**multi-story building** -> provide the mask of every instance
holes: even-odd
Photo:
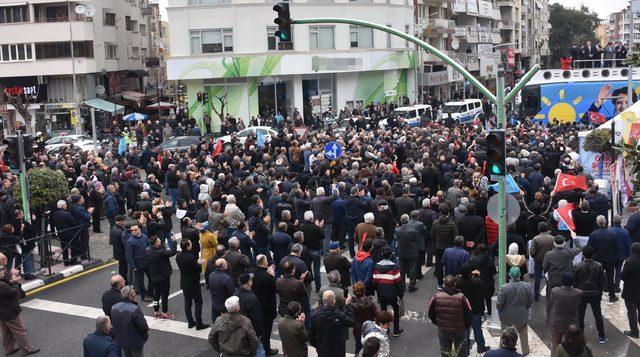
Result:
[[[22,3],[6,0],[0,0],[0,84],[4,93],[1,100],[4,130],[11,133],[15,126],[24,121],[23,117],[24,111],[8,102],[20,98],[29,102],[23,107],[31,117],[31,121],[24,124],[31,130],[54,132],[80,130],[82,120],[80,115],[71,115],[76,104],[83,103],[96,107],[105,113],[122,110],[113,104],[114,98],[133,100],[134,105],[140,103],[146,73],[142,59],[146,56],[149,47],[148,34],[149,30],[141,10],[147,7],[147,0],[94,0],[88,3],[75,1],[47,0],[36,0]],[[14,95],[19,93],[27,93],[26,97]],[[13,98],[6,93],[13,93]]]
[[[611,13],[609,16],[607,33],[606,37],[611,41],[615,42],[620,41],[628,47],[634,47],[630,45],[630,9],[628,7],[617,12]],[[634,39],[633,44],[635,45],[640,44],[640,30],[637,30],[638,26],[640,23],[640,15],[637,11],[634,20],[636,31],[634,31]]]
[[[187,87],[190,115],[200,123],[204,113],[212,117],[212,130],[217,131],[221,120],[216,114],[224,100],[225,111],[247,122],[253,116],[279,113],[292,116],[297,111],[307,120],[313,115],[332,110],[367,106],[372,103],[391,102],[413,102],[416,96],[415,83],[416,52],[413,45],[402,39],[370,28],[338,24],[294,25],[292,30],[293,44],[280,43],[274,34],[277,28],[273,21],[276,14],[272,9],[275,2],[248,0],[170,0],[167,9],[171,35],[170,40],[171,54],[167,62],[169,80],[178,81]],[[353,17],[386,25],[410,34],[414,33],[413,4],[405,0],[333,0],[303,0],[290,3],[291,16],[295,19],[318,17]],[[197,100],[199,92],[207,93],[208,101],[204,103]]]
[[[544,64],[543,59],[549,55],[548,44],[549,33],[550,29],[548,7],[548,0],[522,0],[520,11],[521,15],[520,28],[521,28],[520,49],[520,59],[522,67],[528,69],[533,63]]]

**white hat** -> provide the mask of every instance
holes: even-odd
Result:
[[[181,220],[181,219],[185,217],[187,212],[186,210],[178,209],[176,211],[176,217]]]

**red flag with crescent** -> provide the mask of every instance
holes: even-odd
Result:
[[[223,144],[222,140],[218,140],[218,141],[215,148],[214,149],[213,153],[212,151],[212,155],[214,158],[216,157],[222,152]]]
[[[584,176],[576,176],[560,173],[558,176],[554,189],[556,192],[560,192],[565,191],[577,189],[582,190],[587,190],[586,177]]]
[[[575,231],[575,225],[572,217],[571,212],[574,208],[573,204],[568,204],[563,207],[559,208],[555,210],[558,214],[561,220],[571,231]]]
[[[590,111],[588,112],[589,116],[589,121],[593,124],[604,124],[606,121],[606,117],[602,114],[598,112],[592,111]]]

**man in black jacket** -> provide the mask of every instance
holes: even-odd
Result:
[[[490,349],[486,344],[482,333],[482,316],[485,308],[483,290],[483,283],[481,279],[473,274],[471,265],[468,263],[464,263],[460,268],[460,273],[456,278],[456,288],[461,291],[470,303],[473,314],[473,318],[471,323],[474,334],[474,338],[477,345],[477,350],[479,354],[483,353]],[[468,356],[469,354],[471,346],[468,342],[466,345]],[[471,329],[467,329],[467,340],[470,340],[470,333]]]
[[[256,257],[256,266],[251,289],[260,302],[262,310],[263,334],[261,339],[266,355],[277,355],[278,349],[272,349],[270,343],[270,338],[273,325],[273,320],[277,317],[276,288],[275,270],[273,266],[269,266],[267,257],[261,254]]]
[[[262,341],[264,333],[263,313],[260,300],[257,297],[251,290],[253,283],[254,274],[248,273],[242,273],[238,279],[239,286],[234,295],[238,297],[240,302],[240,313],[250,319],[255,332],[259,340],[258,352],[257,355],[262,354],[259,352],[265,353],[265,348]]]
[[[626,260],[622,271],[621,278],[624,283],[622,294],[622,297],[625,301],[625,305],[627,309],[627,316],[629,321],[630,329],[623,332],[624,334],[633,338],[639,338],[638,321],[638,312],[640,312],[640,287],[637,283],[640,279],[640,242],[634,242],[631,247],[631,252],[630,257]]]
[[[188,240],[182,240],[180,244],[181,252],[176,255],[176,263],[180,271],[180,286],[184,295],[185,311],[188,324],[188,328],[196,327],[196,330],[206,329],[210,325],[203,324],[202,315],[202,309],[203,301],[200,286],[201,264],[207,263],[202,259],[198,259],[192,252],[192,243]],[[195,322],[191,311],[191,305],[195,305]]]
[[[457,232],[464,237],[466,246],[470,248],[475,247],[477,244],[484,243],[485,239],[485,227],[484,219],[475,213],[476,209],[474,204],[470,203],[467,207],[467,213],[456,219]],[[474,243],[471,246],[469,242]]]
[[[594,248],[590,246],[586,246],[583,250],[583,254],[584,260],[577,265],[574,269],[575,273],[575,287],[583,291],[582,297],[579,306],[579,326],[584,331],[584,317],[587,304],[590,305],[595,319],[599,337],[599,342],[602,344],[607,341],[604,330],[603,318],[601,310],[601,297],[605,284],[605,275],[604,270],[601,264],[593,260],[594,252]]]
[[[102,307],[103,311],[107,316],[111,317],[111,310],[112,306],[119,302],[122,298],[120,291],[126,285],[125,280],[122,275],[115,275],[110,278],[109,282],[111,286],[109,290],[105,291],[102,296]]]
[[[12,274],[7,272],[7,266],[0,264],[0,327],[2,328],[3,342],[5,349],[5,355],[10,355],[22,350],[24,356],[36,353],[41,350],[33,346],[28,342],[24,326],[20,316],[21,309],[18,299],[24,296],[21,287],[19,274]],[[17,341],[19,348],[14,348]],[[0,257],[0,261],[4,261],[4,257]]]
[[[618,242],[615,234],[606,227],[607,223],[606,219],[603,215],[596,216],[596,223],[598,228],[589,235],[589,239],[587,245],[593,247],[595,253],[593,259],[598,262],[601,263],[605,271],[606,279],[605,291],[608,291],[609,295],[609,301],[614,302],[618,300],[615,294],[615,286],[614,281],[615,265],[617,258],[618,246]]]
[[[322,302],[324,303],[313,311],[309,330],[310,344],[316,348],[319,357],[326,357],[345,356],[346,344],[344,329],[350,327],[354,326],[353,310],[350,304],[351,300],[351,296],[346,297],[344,310],[336,308],[336,297],[334,291],[328,290],[322,294]]]
[[[125,226],[125,217],[121,215],[115,216],[115,224],[111,228],[109,238],[109,244],[112,245],[114,259],[119,261],[118,267],[120,276],[124,279],[127,276],[128,270],[125,252],[125,248],[122,236],[126,229]]]
[[[78,263],[77,259],[80,254],[79,247],[79,233],[80,228],[78,223],[76,220],[67,209],[67,203],[64,199],[57,202],[57,209],[51,213],[51,220],[63,247],[62,254],[65,266],[73,265]],[[71,258],[69,255],[69,247],[71,250]]]
[[[418,256],[417,242],[419,234],[409,226],[409,215],[403,214],[400,218],[401,226],[395,230],[395,235],[397,239],[397,254],[398,254],[401,279],[402,285],[406,286],[406,277],[408,274],[410,281],[409,292],[417,291],[416,282],[415,266]],[[403,290],[407,290],[404,287]]]
[[[158,236],[149,237],[150,245],[145,252],[148,264],[147,268],[150,275],[150,279],[154,285],[153,305],[156,318],[167,319],[175,319],[175,314],[168,313],[168,297],[170,289],[170,278],[172,271],[172,267],[169,258],[176,255],[177,249],[167,250],[162,246],[162,242]],[[159,300],[162,296],[162,314],[160,310]],[[171,238],[176,240],[175,236]]]

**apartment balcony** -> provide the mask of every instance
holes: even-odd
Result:
[[[514,30],[516,27],[513,21],[511,20],[503,20],[502,22],[501,20],[502,26],[500,29],[501,30]]]
[[[498,6],[501,7],[515,7],[515,0],[498,0],[497,3]]]
[[[433,18],[435,19],[430,19],[428,22],[428,27],[433,28],[437,28],[450,29],[455,27],[455,22],[452,20],[443,19],[437,18]]]
[[[10,43],[49,42],[70,41],[70,29],[69,22],[64,22],[54,21],[52,22],[26,23],[16,24],[6,28],[7,34],[0,39],[0,43]],[[94,31],[92,22],[80,21],[72,22],[71,27],[74,41],[90,41],[94,40]]]
[[[43,76],[58,75],[71,75],[73,71],[71,58],[62,58],[58,59],[49,59],[21,62],[0,63],[0,77],[9,77],[32,76],[36,73]],[[78,74],[94,73],[98,72],[95,58],[75,58],[75,72]]]

